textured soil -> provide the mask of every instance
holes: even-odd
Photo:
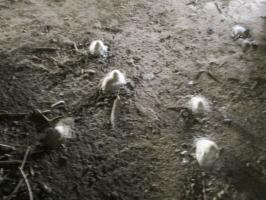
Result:
[[[10,151],[0,147],[0,199],[29,199],[29,193],[18,168],[22,161],[27,148],[31,145],[31,150],[24,167],[33,195],[36,200],[167,200],[216,200],[221,199],[232,200],[266,200],[266,194],[266,101],[266,33],[266,0],[226,0],[220,1],[202,0],[189,2],[184,0],[134,0],[2,0],[0,5],[0,143],[13,146],[17,149]],[[47,123],[43,120],[37,119],[36,109],[43,111],[50,110],[49,119],[59,116],[74,118],[74,137],[54,149],[44,148],[41,141],[58,120]],[[115,68],[127,73],[128,85],[121,91],[119,111],[116,116],[116,128],[112,129],[110,117],[114,96],[99,96],[98,85],[104,75]],[[205,171],[199,167],[193,155],[194,151],[193,142],[196,137],[208,137],[216,142],[222,149],[220,158],[212,170]],[[195,94],[204,95],[211,103],[211,112],[203,118],[196,117],[183,108],[189,96]],[[241,47],[241,40],[232,40],[231,31],[234,24],[240,24],[248,28],[257,45],[248,49]],[[90,57],[87,52],[90,41],[101,38],[109,47],[110,51],[107,59]],[[61,100],[65,101],[66,107],[51,108],[51,105]],[[21,179],[22,183],[14,195],[10,195]],[[79,50],[74,50],[74,41]]]

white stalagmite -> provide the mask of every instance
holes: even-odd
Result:
[[[98,56],[107,57],[108,47],[109,46],[104,45],[104,43],[100,40],[96,40],[92,41],[89,47],[89,51],[91,55]]]
[[[198,138],[200,139],[196,139],[195,143],[196,149],[196,158],[198,162],[201,167],[211,167],[214,163],[219,157],[219,151],[220,151],[216,143],[206,138]]]
[[[101,87],[100,85],[102,91],[105,92],[110,92],[114,91],[122,86],[126,84],[126,78],[124,74],[120,71],[118,70],[114,70],[110,72],[102,79],[101,83]]]
[[[203,96],[201,95],[195,95],[194,97],[193,95],[189,102],[189,106],[191,109],[193,113],[207,113],[211,110],[209,101]]]
[[[60,137],[60,139],[65,139],[72,138],[73,136],[72,130],[73,128],[74,122],[73,118],[69,118],[71,117],[67,118],[66,118],[59,121],[55,126],[55,130],[59,133]]]
[[[232,32],[232,37],[236,40],[240,38],[247,38],[251,35],[249,35],[249,30],[244,27],[240,25],[235,25],[234,27],[233,25]]]
[[[56,148],[65,143],[67,139],[72,138],[73,138],[74,132],[73,134],[74,124],[74,119],[70,117],[69,117],[61,119],[61,120],[58,121],[53,128],[48,128],[45,136],[42,140],[43,145],[50,148]]]

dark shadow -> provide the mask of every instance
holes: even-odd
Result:
[[[262,174],[257,170],[253,167],[248,165],[244,162],[237,159],[234,155],[229,153],[230,152],[223,152],[221,156],[221,160],[217,163],[217,167],[219,164],[218,176],[222,176],[222,178],[226,180],[224,181],[226,182],[233,185],[238,191],[247,195],[248,199],[257,200],[265,200],[266,198],[266,178],[262,176]]]

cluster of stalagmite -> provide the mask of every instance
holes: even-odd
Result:
[[[119,91],[122,87],[126,85],[127,81],[126,76],[123,72],[118,69],[114,69],[105,75],[101,80],[99,84],[99,90],[104,94],[116,94],[116,99],[115,99],[111,115],[111,121],[112,127],[115,127],[114,120],[115,122],[115,112],[113,111],[117,109],[117,102],[120,101]],[[195,157],[199,165],[204,168],[208,167],[212,167],[216,161],[219,157],[219,148],[215,142],[211,140],[206,137],[201,137],[194,140],[195,150]],[[190,95],[189,98],[186,102],[186,107],[190,110],[192,114],[198,117],[208,115],[212,110],[212,105],[210,101],[204,96],[200,94]],[[240,25],[235,25],[232,29],[232,35],[231,35],[234,40],[243,40],[243,44],[250,43],[248,44],[253,44],[253,40],[249,39],[252,38],[248,29]],[[108,46],[104,44],[104,42],[100,40],[95,40],[90,43],[89,49],[89,53],[93,56],[106,58],[108,55]],[[71,127],[63,122],[62,121],[55,124],[55,130],[58,134],[59,141],[72,137]]]

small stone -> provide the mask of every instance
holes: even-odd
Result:
[[[97,74],[96,73],[96,71],[91,69],[85,71],[87,72],[87,73],[91,75]]]
[[[182,151],[180,149],[176,149],[175,152],[176,153],[180,153]]]
[[[196,83],[194,81],[190,81],[186,84],[190,85],[188,86],[192,86]]]
[[[30,175],[33,176],[35,175],[35,172],[33,168],[31,166],[30,169]]]
[[[189,152],[185,150],[181,152],[180,155],[183,156],[187,155],[188,153]]]
[[[54,38],[53,38],[49,41],[52,43],[57,43],[57,40]]]
[[[214,33],[214,30],[210,27],[208,27],[207,32],[209,35],[210,35]]]
[[[68,38],[64,37],[63,36],[60,40],[62,41],[60,41],[62,45],[72,47],[74,47],[74,41],[73,41]]]
[[[223,123],[227,124],[231,124],[232,123],[232,119],[226,118],[223,120]]]

